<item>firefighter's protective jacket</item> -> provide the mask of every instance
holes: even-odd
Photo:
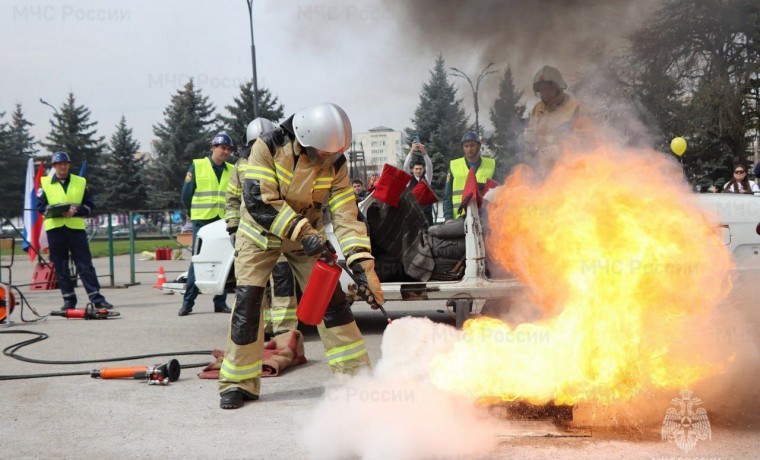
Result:
[[[245,172],[247,168],[247,158],[240,158],[235,164],[229,179],[226,195],[224,218],[228,232],[232,233],[236,231],[239,225],[240,217],[240,209],[242,201],[242,185],[244,181]]]
[[[555,107],[548,107],[543,101],[539,101],[531,111],[525,139],[527,151],[540,152],[552,149],[559,149],[563,144],[569,147],[590,147],[593,140],[593,121],[589,109],[570,94],[565,93],[562,101]]]
[[[357,220],[358,209],[349,179],[345,156],[341,155],[333,162],[319,159],[312,161],[295,139],[294,135],[285,128],[281,127],[275,131],[256,140],[248,160],[242,191],[243,203],[237,236],[250,239],[262,249],[280,248],[282,239],[296,240],[307,221],[317,231],[324,233],[322,219],[323,209],[328,208],[332,216],[334,231],[344,255],[359,252],[370,252],[371,247],[365,224]]]

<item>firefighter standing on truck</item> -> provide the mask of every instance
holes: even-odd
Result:
[[[38,190],[37,210],[46,217],[43,224],[47,233],[51,261],[55,268],[58,286],[62,294],[64,303],[61,310],[75,309],[77,299],[69,268],[69,252],[73,259],[90,301],[97,308],[114,308],[100,292],[100,286],[93,264],[85,229],[86,225],[84,217],[91,214],[93,207],[92,197],[85,178],[69,173],[71,162],[68,153],[60,151],[52,154],[51,163],[55,171],[54,175],[41,178],[41,186]],[[47,213],[50,206],[69,204],[67,211],[55,218]]]
[[[461,142],[464,153],[463,157],[452,160],[450,166],[446,181],[444,198],[443,203],[444,215],[447,222],[461,217],[463,213],[459,210],[462,200],[462,196],[470,168],[474,167],[476,171],[476,178],[479,186],[483,187],[487,180],[493,178],[495,171],[495,159],[480,156],[481,140],[476,132],[466,132],[463,137]]]
[[[243,203],[236,241],[235,271],[237,280],[236,299],[219,380],[220,408],[235,409],[243,406],[246,400],[257,400],[260,393],[263,350],[263,318],[262,311],[266,283],[281,254],[286,256],[300,285],[305,286],[313,268],[315,259],[329,251],[322,222],[323,207],[329,209],[339,244],[354,274],[365,281],[379,304],[383,303],[382,290],[375,271],[365,224],[357,220],[358,209],[350,182],[344,152],[351,142],[351,124],[345,112],[334,104],[325,103],[296,112],[270,134],[260,138],[255,142],[248,161],[243,188]],[[352,374],[371,366],[367,350],[344,293],[338,283],[318,330],[332,371],[341,374]]]
[[[538,167],[540,172],[546,173],[551,169],[559,158],[564,148],[571,148],[574,152],[594,146],[594,123],[589,109],[576,98],[565,92],[567,85],[558,69],[550,66],[544,66],[535,74],[533,82],[533,91],[541,97],[531,111],[528,124],[524,135],[525,149],[529,159]]]
[[[281,256],[274,268],[269,281],[269,291],[270,307],[264,311],[265,331],[266,336],[275,335],[297,329],[298,321],[296,314],[296,307],[295,284],[292,271],[285,256]],[[258,137],[272,132],[276,127],[270,120],[260,117],[249,123],[246,130],[246,146],[242,151],[230,177],[226,195],[225,220],[232,245],[234,248],[240,219],[240,208],[242,201],[242,186],[249,156],[252,146]]]
[[[194,248],[198,232],[202,227],[223,217],[225,210],[225,195],[232,170],[234,166],[226,161],[234,149],[234,144],[231,137],[224,132],[219,132],[211,141],[211,155],[200,159],[195,159],[187,171],[181,197],[183,202],[187,206],[193,226],[193,235],[192,248]],[[178,316],[185,316],[191,313],[199,291],[195,284],[194,266],[191,262],[188,272],[182,306],[178,312]],[[230,313],[230,309],[226,304],[226,292],[213,298],[214,312],[221,313]]]

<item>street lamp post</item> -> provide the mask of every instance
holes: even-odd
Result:
[[[38,100],[43,104],[48,106],[53,109],[56,115],[58,115],[58,111],[57,108],[41,98]]]
[[[453,71],[453,75],[463,78],[468,82],[472,90],[474,102],[475,120],[475,125],[476,131],[479,136],[481,135],[479,123],[479,111],[478,92],[479,86],[483,78],[488,75],[496,72],[496,70],[488,70],[495,64],[489,63],[480,73],[474,85],[471,79],[465,73],[458,69],[453,67],[449,68]]]
[[[251,38],[252,77],[254,101],[254,117],[259,118],[258,96],[257,75],[255,52],[254,34],[253,27],[253,0],[246,0],[249,12],[249,22]]]

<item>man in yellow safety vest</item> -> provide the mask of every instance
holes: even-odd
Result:
[[[199,229],[210,223],[223,218],[225,210],[225,195],[233,166],[226,161],[234,149],[232,138],[224,132],[220,132],[212,139],[211,154],[206,157],[194,160],[187,172],[181,196],[183,202],[188,208],[193,227],[193,248],[195,248],[195,240]],[[185,316],[190,314],[200,290],[195,286],[195,277],[193,264],[191,263],[188,272],[183,303],[178,313],[179,316]],[[221,313],[231,313],[230,309],[226,304],[226,293],[214,296],[214,311]]]
[[[45,216],[44,225],[47,235],[51,261],[55,268],[58,286],[62,294],[64,302],[62,310],[75,308],[77,300],[69,269],[69,252],[74,261],[79,277],[82,281],[91,303],[97,308],[113,308],[100,292],[100,287],[94,267],[87,237],[84,217],[91,214],[93,207],[93,201],[85,178],[69,173],[71,161],[67,153],[59,151],[52,154],[51,162],[56,174],[41,178],[41,186],[38,191],[37,210]]]
[[[475,168],[478,185],[484,187],[487,180],[493,178],[495,171],[495,163],[494,159],[480,156],[481,140],[476,132],[466,132],[461,141],[464,153],[463,157],[452,160],[447,177],[443,205],[446,222],[461,217],[462,213],[458,209],[462,201],[462,195],[470,168]]]

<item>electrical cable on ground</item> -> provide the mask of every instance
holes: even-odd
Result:
[[[34,335],[36,337],[13,344],[3,349],[3,354],[17,360],[31,363],[42,364],[61,365],[101,363],[133,360],[156,357],[191,355],[210,355],[213,351],[207,350],[155,353],[149,354],[87,360],[58,361],[56,360],[43,360],[25,357],[17,354],[18,350],[24,347],[44,340],[49,337],[47,334],[39,332],[26,330],[14,330],[12,331],[0,331],[0,334],[23,334]],[[86,371],[78,371],[59,373],[27,374],[23,375],[0,375],[0,381],[52,377],[79,375],[91,375],[91,370]],[[191,368],[204,367],[209,363],[205,362],[203,363],[186,364],[179,367],[183,368]]]

